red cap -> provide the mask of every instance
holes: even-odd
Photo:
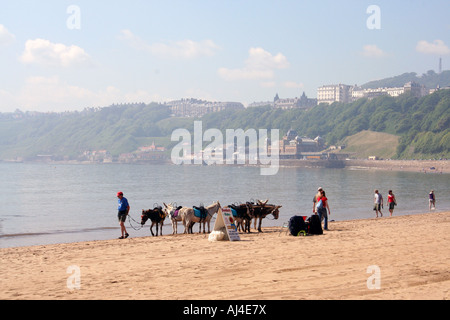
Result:
[[[121,195],[123,196],[123,192],[119,191],[117,194],[117,196],[118,198],[120,194]]]

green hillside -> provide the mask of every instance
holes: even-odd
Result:
[[[383,133],[398,137],[398,143],[393,141],[387,150],[381,150],[379,156],[390,158],[450,158],[450,90],[441,90],[422,98],[417,98],[407,94],[395,98],[387,96],[380,97],[372,100],[362,99],[349,104],[335,103],[330,105],[322,104],[306,111],[298,109],[287,110],[273,109],[269,107],[249,108],[237,111],[226,111],[208,114],[201,118],[203,129],[214,128],[220,129],[224,134],[226,129],[279,129],[282,136],[290,129],[295,129],[300,135],[314,138],[321,135],[329,145],[342,144],[353,139],[360,132],[367,145],[374,140],[386,149],[384,138],[365,136],[363,132],[372,132]],[[66,113],[32,113],[28,112],[0,113],[0,159],[9,159],[19,157],[31,160],[40,154],[50,154],[58,158],[75,159],[86,150],[97,150],[106,149],[115,157],[122,153],[133,152],[141,146],[148,145],[154,141],[170,149],[176,143],[169,140],[174,129],[183,128],[192,131],[194,121],[199,119],[171,117],[168,105],[152,104],[113,105],[109,107]],[[396,147],[394,154],[392,148],[395,143]],[[366,151],[373,153],[372,148]],[[360,154],[366,155],[365,151]]]
[[[352,155],[352,157],[361,158],[367,158],[371,156],[375,156],[379,158],[387,159],[395,157],[399,143],[399,136],[386,133],[365,130],[348,137],[343,140],[343,144],[347,147],[340,152]]]
[[[417,73],[413,72],[409,73],[405,73],[401,75],[374,81],[369,82],[361,86],[361,87],[366,89],[370,88],[372,89],[388,87],[403,87],[405,83],[410,82],[415,82],[425,86],[429,89],[439,86],[442,88],[450,86],[450,70],[446,70],[440,73],[436,73],[432,70],[431,70],[421,76],[417,76]]]

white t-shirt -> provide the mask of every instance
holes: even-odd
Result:
[[[382,198],[380,194],[379,193],[375,193],[374,198],[375,203],[377,204],[381,204],[381,200]]]

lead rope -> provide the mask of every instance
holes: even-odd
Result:
[[[142,224],[139,228],[135,228],[132,224],[131,221],[132,219],[135,223],[140,224],[140,223],[135,220],[128,214],[129,219],[128,220],[131,228],[135,230],[136,231],[137,231],[143,228],[143,226]]]

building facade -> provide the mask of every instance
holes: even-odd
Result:
[[[352,97],[351,101],[355,101],[361,98],[366,98],[370,100],[371,99],[381,96],[388,96],[397,97],[405,93],[410,93],[416,97],[422,97],[430,93],[430,90],[426,89],[426,87],[417,83],[413,82],[408,82],[402,87],[379,88],[373,89],[363,89],[356,86],[351,88],[351,97]]]
[[[286,110],[289,109],[309,109],[317,105],[317,99],[312,99],[307,97],[304,91],[302,95],[300,98],[294,97],[296,98],[292,98],[280,99],[277,93],[275,97],[273,104],[274,108],[278,108]]]
[[[423,85],[413,82],[409,82],[401,87],[370,88],[366,89],[356,86],[351,86],[343,84],[333,85],[326,85],[317,89],[318,104],[323,103],[330,104],[336,102],[350,103],[362,98],[373,99],[382,96],[388,96],[397,97],[405,93],[410,93],[416,97],[423,97],[431,92]]]
[[[320,153],[324,148],[324,139],[319,136],[314,139],[311,139],[307,137],[300,137],[295,130],[290,129],[287,133],[279,143],[279,155],[280,159],[309,159],[313,156],[320,158],[322,157],[322,153]],[[268,151],[270,154],[271,150],[270,143],[268,143]]]
[[[330,104],[337,102],[347,103],[351,101],[351,86],[343,84],[339,84],[335,85],[325,85],[317,89],[317,104],[325,103]]]
[[[238,102],[212,102],[196,99],[190,98],[192,99],[185,99],[177,100],[166,103],[170,109],[172,115],[180,117],[201,117],[208,113],[215,112],[219,112],[225,110],[240,110],[244,109],[243,104]]]

